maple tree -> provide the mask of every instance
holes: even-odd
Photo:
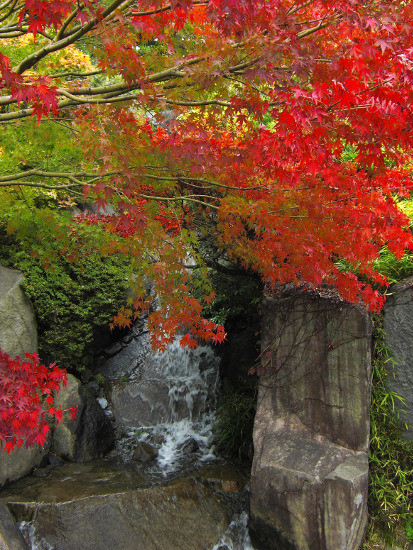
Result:
[[[379,310],[384,299],[374,285],[386,285],[385,278],[376,273],[372,264],[385,244],[398,258],[412,245],[408,219],[398,207],[398,201],[410,195],[413,85],[412,2],[334,0],[102,0],[4,0],[0,5],[0,125],[25,125],[34,117],[42,125],[46,119],[67,127],[79,144],[83,157],[78,165],[64,170],[49,170],[47,166],[10,169],[0,176],[0,188],[56,193],[62,200],[93,201],[101,210],[110,207],[115,215],[82,218],[88,223],[98,223],[114,236],[109,248],[135,256],[132,299],[115,320],[120,325],[129,324],[141,311],[147,311],[154,345],[161,349],[185,326],[181,344],[195,346],[198,338],[221,342],[225,336],[223,328],[202,317],[202,306],[215,298],[207,277],[209,259],[202,256],[202,239],[212,238],[219,259],[230,259],[259,274],[268,286],[288,282],[313,288],[335,286],[345,300],[362,301],[372,310]],[[30,36],[30,50],[12,49],[10,43]],[[338,269],[338,259],[344,259],[363,276]],[[148,291],[148,281],[153,281],[159,307],[149,309],[154,294]]]
[[[23,361],[18,357],[14,359],[0,350],[0,447],[9,453],[16,448],[20,448],[24,443],[27,447],[35,445],[45,445],[50,429],[49,421],[54,418],[58,424],[63,418],[63,409],[53,406],[55,395],[60,391],[60,385],[67,386],[67,373],[52,364],[48,367],[39,363],[37,355],[27,353]],[[77,407],[69,407],[70,417],[74,419],[77,413]]]

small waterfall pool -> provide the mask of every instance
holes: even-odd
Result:
[[[169,487],[171,483],[202,476],[207,486],[223,485],[216,473],[210,479],[202,473],[210,464],[212,468],[226,468],[224,460],[216,455],[213,442],[213,430],[219,385],[219,359],[210,346],[200,346],[194,350],[182,348],[177,340],[162,354],[142,349],[142,331],[139,339],[133,339],[130,345],[140,345],[139,360],[133,359],[127,369],[128,382],[120,382],[119,377],[125,374],[116,368],[116,358],[111,358],[109,367],[103,366],[102,370],[111,382],[111,394],[100,395],[98,401],[102,404],[107,415],[114,421],[118,437],[115,451],[98,464],[67,464],[67,472],[54,480],[60,490],[62,483],[67,484],[68,490],[84,495],[89,489],[75,488],[90,483],[95,487],[111,487],[109,492],[122,490],[134,483],[155,488]],[[241,487],[219,498],[229,499],[233,515],[226,531],[222,532],[215,544],[209,546],[209,550],[253,550],[248,531],[248,495]],[[21,521],[19,527],[33,550],[56,550],[56,546],[39,536],[34,522]],[[134,455],[138,445],[143,443],[154,449],[157,457],[146,461],[137,460]],[[134,355],[129,345],[125,351],[128,358]],[[48,478],[35,482],[47,484]],[[108,473],[108,467],[114,471]],[[95,550],[107,550],[103,547]]]
[[[167,383],[167,400],[165,391],[161,392],[158,399],[168,401],[167,421],[136,427],[131,427],[117,443],[117,448],[125,461],[130,461],[137,441],[158,444],[158,455],[154,464],[146,468],[157,482],[160,476],[167,478],[178,475],[209,462],[218,460],[213,443],[213,430],[215,419],[215,412],[219,390],[219,373],[220,359],[209,346],[202,345],[195,349],[183,348],[176,339],[164,353],[153,353],[150,362],[150,372],[139,364],[137,377],[134,371],[130,373],[131,381],[144,379],[143,371],[149,374],[151,380],[161,380]],[[248,524],[247,502],[245,498],[233,518],[227,530],[210,550],[254,550],[249,537]],[[143,391],[139,394],[143,402],[147,400],[142,383]]]

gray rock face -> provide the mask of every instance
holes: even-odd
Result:
[[[0,348],[9,355],[13,357],[19,356],[24,357],[25,353],[37,351],[37,334],[35,318],[32,306],[20,286],[24,278],[22,273],[16,270],[9,269],[0,265]],[[0,487],[6,483],[20,478],[26,475],[41,464],[48,451],[48,447],[44,449],[36,447],[29,449],[23,447],[8,454],[0,451]]]
[[[0,503],[0,550],[29,550],[10,512],[1,500]]]
[[[75,421],[70,420],[70,413],[65,413],[64,420],[56,426],[53,438],[52,450],[59,456],[69,461],[84,462],[104,456],[114,446],[114,433],[111,423],[97,403],[95,398],[87,396],[79,380],[69,373],[67,388],[62,388],[55,400],[55,406],[61,406],[63,410],[73,406],[78,406],[78,412]]]
[[[395,373],[391,372],[388,379],[390,391],[395,392],[404,399],[405,404],[396,401],[401,420],[407,423],[408,429],[405,434],[408,439],[413,439],[413,277],[412,277],[391,287],[391,293],[385,305],[384,312],[384,320],[385,342],[390,349],[397,362]]]
[[[133,460],[140,462],[146,462],[150,461],[155,460],[158,455],[158,450],[151,445],[145,442],[138,442],[133,454]]]
[[[14,357],[19,356],[24,357],[25,352],[32,352],[37,351],[37,336],[36,323],[33,309],[31,303],[26,296],[20,286],[24,278],[23,274],[19,271],[10,269],[0,265],[0,348],[9,355]]]
[[[39,447],[35,446],[27,449],[23,445],[20,449],[16,449],[9,454],[0,450],[0,487],[4,486],[7,483],[14,481],[23,477],[30,473],[35,468],[39,467],[44,461],[49,451],[50,445],[46,445],[43,447]]]
[[[119,341],[104,350],[104,356],[99,367],[99,372],[107,378],[114,381],[118,380],[125,376],[133,376],[136,370],[152,353],[148,331],[144,321],[137,321],[128,334]]]
[[[30,522],[38,547],[59,550],[160,550],[209,550],[229,525],[233,510],[221,493],[216,493],[209,479],[211,472],[205,480],[202,472],[196,474],[196,478],[190,477],[171,482],[164,486],[148,486],[148,482],[135,467],[126,466],[122,469],[114,469],[102,461],[96,463],[78,464],[67,464],[51,472],[47,485],[36,479],[22,480],[2,493],[1,497],[19,521]],[[220,478],[221,483],[234,481],[238,478],[232,472]]]
[[[254,457],[251,481],[251,536],[254,547],[261,550],[356,550],[362,542],[367,521],[368,450],[371,361],[371,328],[369,318],[361,308],[309,295],[295,295],[278,299],[266,298],[263,305],[263,372],[260,382],[257,411],[254,428]]]

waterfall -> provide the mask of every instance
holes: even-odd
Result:
[[[178,340],[170,344],[165,353],[153,352],[147,353],[142,361],[129,374],[130,380],[128,384],[115,387],[112,393],[113,412],[118,425],[122,427],[124,436],[119,443],[119,448],[127,459],[131,458],[134,444],[144,441],[156,446],[158,451],[156,466],[164,475],[171,474],[190,460],[205,461],[214,457],[212,443],[212,429],[215,417],[215,409],[219,383],[219,359],[210,346],[200,346],[194,350],[182,347]]]
[[[212,444],[212,429],[215,418],[215,410],[219,381],[219,360],[210,347],[201,346],[194,350],[183,347],[176,341],[170,345],[165,353],[156,355],[156,360],[159,366],[159,372],[168,385],[169,408],[171,421],[158,424],[150,430],[154,435],[163,436],[163,441],[158,453],[157,464],[165,474],[173,472],[186,457],[188,450],[196,451],[197,460],[203,461],[214,458]]]
[[[110,361],[101,370],[109,383],[105,384],[106,394],[98,396],[98,401],[109,417],[114,421],[119,438],[117,450],[103,459],[90,463],[66,463],[57,467],[44,479],[38,476],[21,481],[27,489],[16,488],[9,497],[12,503],[17,500],[17,510],[26,510],[19,503],[22,498],[28,507],[34,505],[36,511],[29,522],[27,512],[18,517],[20,530],[32,550],[49,550],[81,548],[121,549],[142,548],[176,548],[174,540],[181,540],[180,548],[219,550],[252,550],[248,532],[248,494],[245,490],[240,472],[236,467],[214,455],[212,433],[219,382],[219,359],[211,347],[201,346],[195,350],[183,348],[176,341],[162,354],[153,352],[143,331],[137,338],[128,338],[128,343],[110,357]],[[157,456],[144,460],[135,456],[139,446],[156,451]],[[112,538],[119,529],[124,539]],[[56,514],[59,518],[59,529],[54,526]],[[34,492],[34,496],[24,495],[26,490]]]

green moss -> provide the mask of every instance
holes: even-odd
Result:
[[[39,352],[43,361],[55,363],[72,371],[83,370],[82,360],[85,355],[92,352],[100,331],[108,329],[126,296],[129,285],[129,260],[119,255],[105,255],[100,250],[105,238],[103,231],[95,227],[78,227],[73,231],[73,217],[48,210],[40,210],[31,216],[27,224],[21,224],[16,232],[8,234],[6,229],[13,214],[9,211],[9,218],[0,223],[0,263],[20,270],[25,274],[24,289],[33,304],[37,320],[39,340]],[[50,238],[50,232],[54,232],[55,238]],[[41,223],[47,220],[46,227]]]

